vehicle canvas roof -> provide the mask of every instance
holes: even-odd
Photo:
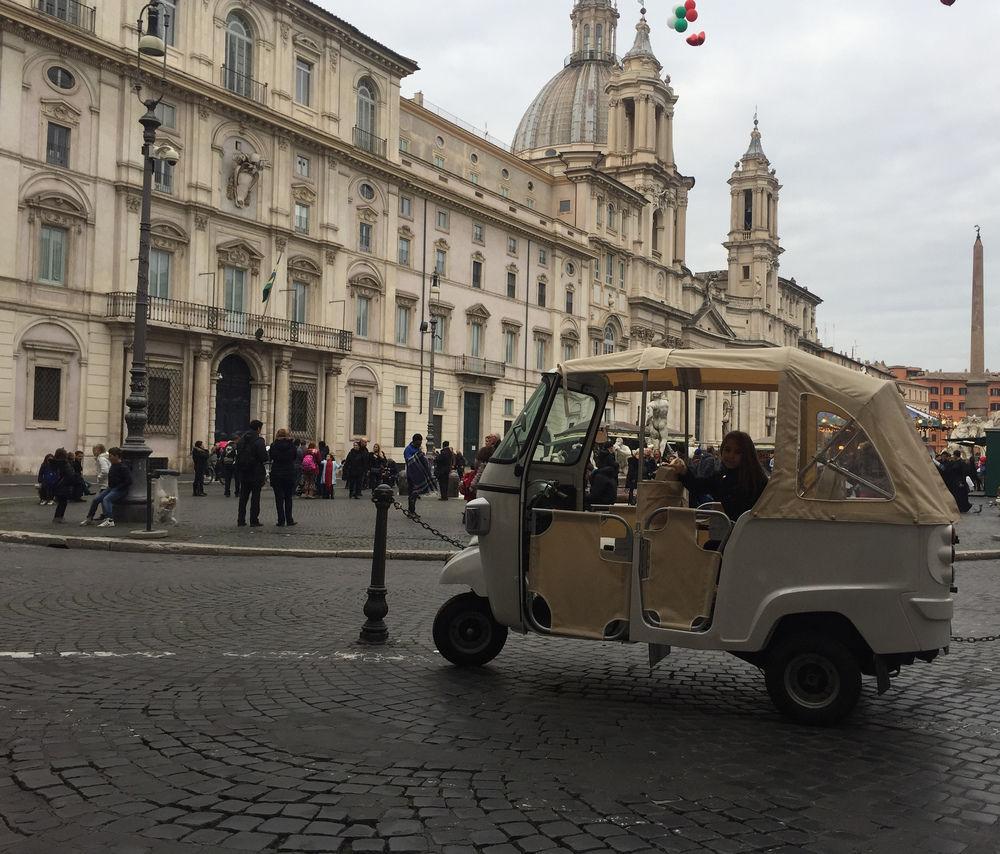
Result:
[[[775,464],[771,481],[752,512],[758,517],[881,522],[904,524],[949,524],[958,517],[958,510],[912,424],[895,383],[847,369],[794,348],[673,349],[653,347],[567,361],[556,368],[563,377],[587,374],[604,376],[616,392],[641,392],[645,373],[648,391],[698,389],[767,391],[778,392]],[[798,474],[800,437],[799,412],[801,396],[808,394],[827,400],[855,420],[873,442],[893,483],[893,498],[856,500],[804,498],[798,492]]]

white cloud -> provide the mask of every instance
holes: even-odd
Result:
[[[747,144],[754,105],[759,105],[764,147],[783,184],[779,222],[783,244],[782,271],[824,298],[818,321],[830,344],[868,358],[955,370],[967,367],[973,224],[981,224],[986,245],[987,365],[1000,369],[1000,295],[992,285],[1000,274],[1000,163],[994,154],[1000,129],[1000,63],[996,63],[995,33],[1000,31],[1000,3],[960,0],[949,9],[936,0],[842,0],[838,3],[796,0],[700,0],[697,28],[708,33],[705,47],[691,48],[664,24],[674,4],[649,1],[654,48],[680,99],[675,119],[675,149],[680,170],[698,179],[689,210],[688,263],[694,270],[723,267],[729,207],[727,177]],[[321,0],[322,5],[379,41],[419,62],[422,70],[403,83],[404,95],[421,89],[429,100],[502,139],[511,139],[522,112],[570,51],[569,0],[440,0],[435,5],[401,0]],[[639,5],[621,0],[619,54],[630,45]]]

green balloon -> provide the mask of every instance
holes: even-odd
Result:
[[[685,32],[688,27],[688,21],[685,19],[677,19],[675,24],[675,28],[677,32],[681,33]]]
[[[675,8],[675,17],[678,19],[686,19],[687,10],[685,6],[682,5]]]

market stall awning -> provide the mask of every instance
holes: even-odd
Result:
[[[909,404],[905,404],[906,411],[910,418],[917,422],[917,426],[932,428],[940,428],[942,425],[940,418]]]

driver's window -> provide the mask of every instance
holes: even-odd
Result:
[[[533,461],[564,465],[573,465],[578,462],[583,452],[590,425],[597,407],[597,399],[589,394],[560,388],[551,405],[548,416],[540,434],[533,456]]]
[[[894,488],[881,457],[867,434],[851,416],[831,403],[816,395],[802,395],[800,413],[800,450],[798,470],[798,493],[802,498],[826,500],[891,500],[894,496]]]

